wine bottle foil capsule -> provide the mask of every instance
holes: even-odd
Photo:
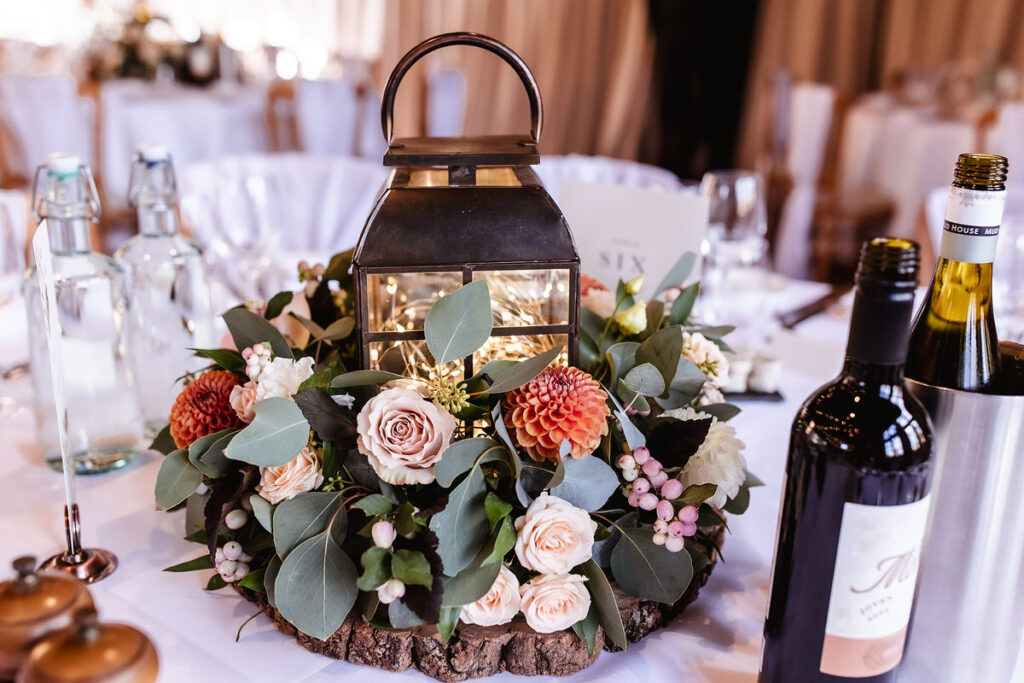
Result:
[[[925,406],[933,421],[937,448],[930,518],[921,560],[918,590],[905,653],[898,677],[900,682],[961,683],[968,681],[1010,681],[1024,636],[1024,513],[1019,494],[1024,471],[1024,396],[983,394],[943,388],[908,380],[909,388]]]

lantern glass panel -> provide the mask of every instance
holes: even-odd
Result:
[[[505,360],[518,361],[538,355],[558,345],[562,345],[562,351],[554,361],[554,365],[568,365],[568,334],[553,334],[551,335],[534,335],[492,336],[479,350],[474,353],[474,372],[478,370],[491,360]]]
[[[433,379],[436,375],[436,368],[425,341],[421,339],[414,340],[386,341],[369,342],[370,368],[375,369],[386,369],[410,378]],[[463,366],[461,362],[444,364],[441,368],[441,376],[453,376],[461,379],[463,375]]]
[[[494,327],[510,327],[569,324],[569,291],[570,275],[568,269],[532,270],[507,270],[475,271],[474,280],[486,279],[492,303],[493,323]]]
[[[521,187],[522,184],[514,168],[510,167],[476,167],[475,186],[480,187]],[[449,172],[447,168],[437,168],[425,167],[411,169],[406,186],[411,188],[424,187],[449,187]]]
[[[444,294],[449,293],[462,286],[463,275],[459,272],[430,272],[426,273],[401,273],[367,274],[367,309],[369,321],[368,329],[372,332],[399,332],[423,329],[426,316],[434,302]]]

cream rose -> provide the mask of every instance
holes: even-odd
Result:
[[[323,482],[319,459],[315,453],[307,447],[301,453],[288,463],[274,467],[260,467],[260,483],[255,489],[261,496],[273,505],[292,498],[300,493],[310,491],[320,486]]]
[[[233,387],[229,396],[229,402],[231,406],[235,411],[239,419],[246,423],[251,423],[255,415],[254,407],[257,402],[257,386],[255,382],[250,381],[243,385],[237,385]]]
[[[542,493],[528,508],[525,515],[516,520],[517,537],[515,549],[519,561],[526,569],[547,574],[565,574],[578,565],[590,559],[597,525],[585,510],[576,507],[557,497]]]
[[[573,574],[544,574],[533,579],[523,586],[521,592],[521,607],[528,625],[537,633],[551,633],[566,629],[587,616],[591,603],[591,597],[584,585],[586,578]]]
[[[682,357],[691,361],[716,385],[721,385],[726,383],[728,379],[729,362],[719,347],[712,341],[706,338],[699,332],[690,333],[683,331]]]
[[[488,592],[476,602],[463,606],[461,613],[461,620],[466,623],[482,626],[491,626],[509,623],[519,611],[521,603],[520,585],[515,575],[507,568],[502,566],[497,577]]]
[[[608,318],[613,315],[616,304],[616,296],[614,292],[604,289],[598,289],[592,288],[585,294],[581,296],[581,305],[589,309],[603,318]]]
[[[424,399],[417,392],[403,388],[392,388],[382,392],[367,402],[357,416],[358,448],[367,458],[374,471],[388,484],[427,484],[434,481],[434,467],[450,444],[456,425],[454,418],[444,409]]]
[[[297,392],[301,383],[313,374],[314,359],[310,357],[304,357],[294,361],[288,358],[276,357],[261,369],[256,386],[256,402],[273,397],[289,398]]]

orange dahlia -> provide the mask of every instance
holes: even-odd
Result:
[[[603,283],[597,279],[587,274],[581,274],[580,279],[580,292],[581,296],[586,294],[592,290],[605,290],[607,289]]]
[[[231,372],[218,370],[204,373],[186,386],[176,399],[171,409],[169,419],[171,436],[178,448],[185,448],[196,440],[206,435],[225,429],[243,426],[229,400],[232,388],[240,383],[238,378]]]
[[[609,411],[604,390],[589,374],[573,367],[549,367],[525,385],[508,393],[504,403],[504,419],[512,437],[534,460],[558,462],[560,447],[564,440],[568,440],[571,446],[570,456],[581,458],[593,452],[608,432]]]

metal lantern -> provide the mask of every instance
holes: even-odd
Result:
[[[398,63],[388,81],[382,101],[382,128],[388,145],[383,164],[394,169],[363,230],[353,258],[362,367],[399,371],[409,376],[430,377],[435,368],[424,341],[424,319],[438,297],[474,280],[487,279],[492,303],[493,329],[489,341],[463,364],[466,378],[494,357],[513,360],[530,357],[561,343],[567,350],[561,361],[576,364],[578,351],[579,257],[569,228],[561,212],[530,166],[539,163],[537,143],[541,131],[542,103],[534,77],[520,57],[499,41],[474,33],[451,33],[428,39],[407,53]],[[447,45],[472,45],[496,53],[514,69],[529,93],[531,124],[530,134],[449,138],[393,138],[393,107],[398,86],[408,69],[424,55]]]

